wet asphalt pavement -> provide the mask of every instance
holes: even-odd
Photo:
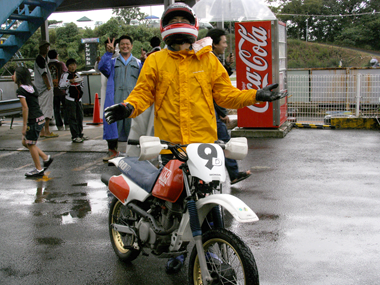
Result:
[[[223,186],[224,193],[231,193],[244,201],[258,214],[260,221],[254,224],[239,224],[227,216],[227,227],[242,237],[251,249],[258,265],[261,284],[334,284],[338,285],[359,284],[380,284],[380,135],[379,131],[359,130],[330,130],[292,129],[284,139],[272,138],[249,139],[249,153],[247,158],[239,163],[241,170],[250,168],[253,174],[250,178],[231,187],[228,180]],[[113,252],[108,235],[108,198],[106,188],[100,181],[100,176],[108,167],[102,160],[106,150],[106,142],[102,140],[102,126],[85,125],[84,133],[91,138],[82,144],[71,144],[70,132],[58,132],[60,137],[40,140],[38,146],[55,160],[42,179],[26,179],[23,174],[33,167],[30,155],[21,145],[21,122],[16,120],[12,130],[6,122],[0,128],[0,284],[187,284],[187,264],[179,275],[169,276],[164,273],[165,260],[141,256],[130,264],[121,264]],[[121,143],[121,150],[125,149],[125,143]]]

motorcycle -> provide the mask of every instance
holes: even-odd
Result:
[[[109,233],[113,249],[120,260],[130,263],[141,254],[148,255],[147,250],[159,258],[171,258],[187,254],[187,247],[192,241],[194,245],[189,258],[188,275],[189,284],[242,284],[255,285],[259,284],[258,271],[254,257],[249,247],[235,234],[224,227],[222,211],[227,210],[238,222],[249,223],[258,221],[257,215],[242,201],[234,196],[221,193],[222,185],[226,178],[224,158],[243,159],[248,153],[247,138],[233,138],[227,143],[222,142],[208,143],[194,143],[187,145],[174,144],[149,136],[143,136],[137,141],[128,141],[128,144],[137,144],[141,151],[139,157],[120,157],[110,160],[109,164],[114,164],[113,172],[102,174],[102,180],[114,196],[109,210]],[[169,150],[176,159],[170,160],[165,166],[158,169],[148,161],[156,158],[162,150]]]

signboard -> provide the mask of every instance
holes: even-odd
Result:
[[[81,39],[81,43],[83,44],[84,43],[99,43],[99,38],[83,38],[85,39]]]
[[[84,43],[85,45],[85,66],[88,68],[93,68],[96,60],[97,54],[97,49],[99,41],[99,38],[83,38],[85,39],[81,39],[81,43]]]

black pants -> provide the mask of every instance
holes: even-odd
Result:
[[[63,94],[55,95],[59,92],[56,92],[54,89],[54,99],[53,103],[54,107],[54,115],[57,128],[58,127],[62,127],[64,123],[66,127],[69,123],[68,122],[68,114],[66,108],[66,102],[65,95]],[[58,91],[62,93],[60,90]],[[62,107],[61,105],[62,103]]]
[[[239,169],[238,166],[237,161],[233,159],[225,158],[225,165],[227,169],[228,174],[229,174],[230,181],[232,181],[238,178]],[[223,141],[226,143],[231,139],[228,133],[227,127],[224,122],[223,123],[217,114],[217,133],[218,139]]]
[[[83,136],[83,118],[84,116],[83,111],[83,107],[82,102],[78,102],[72,101],[66,99],[66,106],[68,115],[70,130],[72,138],[73,139],[77,138],[78,137],[82,138]]]

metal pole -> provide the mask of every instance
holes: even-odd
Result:
[[[230,36],[229,49],[230,53],[232,53],[232,39],[231,24],[231,20],[229,23],[229,32]],[[231,0],[229,0],[229,10],[232,11],[231,2]]]
[[[308,40],[308,21],[306,18],[306,43]]]
[[[41,28],[41,39],[44,40],[48,41],[49,43],[49,39],[48,24],[48,20],[47,20],[41,25],[40,30]]]
[[[356,111],[355,116],[358,117],[359,117],[360,101],[361,95],[360,97],[361,81],[361,74],[358,73],[357,76],[357,80],[356,97]]]

